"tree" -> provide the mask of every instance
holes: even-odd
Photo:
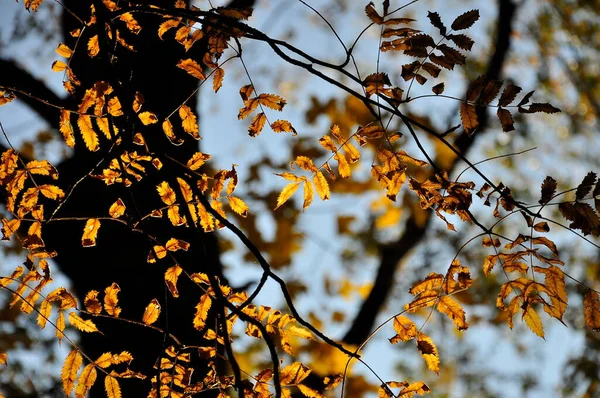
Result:
[[[441,129],[411,108],[427,97],[444,97],[443,71],[464,65],[474,42],[469,30],[480,17],[478,10],[466,10],[457,17],[431,12],[427,14],[428,31],[415,30],[403,7],[368,4],[363,19],[379,30],[378,59],[391,52],[403,55],[401,76],[389,76],[382,67],[364,74],[357,64],[354,45],[346,47],[342,63],[314,57],[298,46],[270,36],[250,25],[251,4],[234,2],[228,7],[189,8],[183,1],[122,4],[105,1],[65,2],[62,23],[64,40],[56,52],[68,61],[55,61],[51,69],[65,74],[66,99],[60,98],[13,63],[4,61],[0,85],[5,106],[17,98],[30,106],[56,130],[75,151],[57,166],[5,147],[1,169],[7,209],[13,215],[3,220],[4,237],[16,239],[27,253],[25,263],[1,281],[3,288],[13,294],[10,305],[19,304],[22,312],[34,315],[42,328],[51,322],[58,340],[67,339],[72,348],[62,365],[61,384],[65,393],[83,396],[91,388],[92,396],[136,396],[149,390],[155,396],[207,393],[224,396],[234,390],[256,397],[297,393],[314,397],[347,380],[347,395],[362,395],[358,380],[331,368],[305,365],[289,356],[313,349],[345,364],[359,359],[359,350],[370,340],[404,258],[424,239],[436,219],[453,232],[458,221],[480,228],[474,235],[490,252],[471,262],[483,264],[481,279],[501,269],[505,278],[492,291],[511,328],[517,314],[536,335],[545,337],[540,312],[562,322],[568,302],[565,278],[571,276],[548,232],[558,218],[543,211],[557,206],[573,232],[598,236],[600,220],[588,202],[599,193],[595,174],[590,172],[576,188],[574,197],[563,200],[554,177],[545,178],[537,206],[527,205],[514,192],[468,159],[469,150],[495,123],[507,134],[519,126],[512,120],[530,113],[558,113],[558,107],[533,101],[533,92],[520,96],[522,82],[502,82],[517,6],[511,1],[499,1],[493,53],[480,77],[472,78],[464,94],[446,97],[456,105],[460,124]],[[210,147],[199,151],[195,93],[207,81],[216,93],[223,83],[228,64],[236,61],[245,66],[245,42],[262,42],[272,50],[266,57],[277,57],[347,93],[347,113],[315,99],[307,115],[310,122],[325,114],[331,119],[328,133],[308,144],[295,137],[288,163],[265,158],[247,169],[247,183],[261,182],[260,168],[274,169],[281,180],[275,195],[239,194],[237,167],[211,170]],[[325,201],[337,195],[371,192],[384,196],[378,204],[382,210],[360,240],[360,249],[377,251],[379,265],[373,285],[342,340],[335,341],[295,307],[296,290],[303,288],[279,277],[278,270],[288,264],[300,239],[295,229],[300,213],[292,201],[302,185],[302,210],[309,214],[314,200]],[[390,343],[414,341],[428,369],[437,373],[441,365],[435,341],[424,328],[434,311],[446,316],[459,331],[469,328],[464,306],[469,303],[477,265],[465,266],[466,244],[444,261],[446,270],[426,274],[418,270],[408,293],[415,296],[382,325],[395,332]],[[256,138],[266,126],[275,132],[301,136],[287,119],[274,120],[273,114],[287,106],[283,97],[256,89],[250,75],[239,91],[242,101],[238,119],[252,118],[247,131]],[[220,261],[215,229],[230,230],[261,268],[260,280],[247,290],[230,284]],[[253,350],[235,345],[244,341],[240,331],[263,342],[271,363],[250,370],[239,364]],[[414,380],[381,382],[380,396],[410,396],[431,391],[420,377]],[[270,242],[263,238],[249,202],[259,208],[261,200],[273,211],[278,237]],[[592,285],[579,282],[588,328],[598,330],[599,297]],[[254,304],[268,281],[277,283],[288,310]],[[74,293],[60,287],[44,290],[51,282],[48,259],[53,257],[72,281]],[[400,223],[398,199],[409,214],[402,232],[391,239],[374,236],[373,230]],[[483,222],[472,206],[474,192],[500,221]],[[340,233],[360,237],[349,225],[354,219],[344,214],[338,218]],[[80,345],[65,335],[66,320],[82,333]],[[463,164],[476,173],[477,181],[460,180]],[[416,96],[417,85],[430,86],[433,94]],[[41,2],[29,0],[24,6],[36,12]],[[360,163],[370,163],[368,173],[360,172]],[[489,108],[495,109],[497,122],[490,119]],[[296,336],[314,342],[297,343]],[[520,225],[525,232],[512,235]]]

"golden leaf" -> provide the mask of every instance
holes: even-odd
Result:
[[[125,22],[127,27],[132,33],[136,34],[140,33],[139,32],[142,28],[130,12],[128,12],[119,16],[119,20]]]
[[[154,113],[147,111],[138,114],[138,116],[144,125],[148,125],[157,123],[158,119]]]
[[[319,171],[318,170],[310,158],[306,156],[297,156],[294,162],[296,164],[302,169],[306,171],[315,172]]]
[[[111,376],[112,375],[107,375],[105,378],[105,390],[107,394],[107,398],[121,398],[121,390],[119,385],[117,379]]]
[[[75,394],[76,398],[85,398],[86,394],[96,381],[97,376],[97,372],[94,364],[90,363],[91,364],[86,365],[80,375],[75,390]]]
[[[402,390],[398,392],[397,397],[400,398],[412,398],[415,393],[419,395],[423,395],[428,394],[431,390],[423,381],[420,381],[409,384],[405,382],[406,386]]]
[[[99,148],[99,142],[98,137],[96,133],[93,129],[90,116],[84,115],[80,115],[77,120],[77,124],[79,128],[86,146],[90,151],[97,151]]]
[[[530,329],[537,335],[542,338],[544,338],[543,324],[539,316],[536,312],[531,305],[527,305],[523,310],[523,314],[522,318]]]
[[[94,218],[87,220],[86,224],[84,228],[82,239],[82,247],[91,247],[96,245],[96,240],[98,231],[101,225],[100,220]]]
[[[63,190],[56,186],[47,184],[43,184],[45,185],[40,185],[38,188],[40,192],[44,196],[50,199],[55,200],[60,200],[64,198],[65,194]]]
[[[329,185],[322,172],[318,171],[314,177],[314,179],[313,179],[317,193],[322,200],[328,200],[330,197],[330,192]]]
[[[182,250],[187,251],[190,245],[189,243],[182,240],[177,239],[173,238],[170,238],[165,245],[165,246],[168,251],[175,251]]]
[[[180,60],[177,64],[177,68],[178,67],[186,71],[187,73],[200,80],[204,80],[205,77],[202,71],[202,66],[195,61],[191,59],[184,60]]]
[[[56,327],[55,334],[59,341],[59,345],[61,343],[63,336],[64,338],[64,333],[63,333],[66,326],[65,323],[64,313],[60,310],[58,316],[56,323],[55,322]]]
[[[338,163],[338,171],[341,177],[344,178],[348,178],[351,176],[351,172],[350,167],[346,159],[346,157],[338,152],[336,152],[334,156],[334,158]]]
[[[162,40],[165,33],[169,30],[179,25],[179,21],[175,19],[170,19],[160,24],[158,31],[158,37]]]
[[[274,110],[281,111],[286,104],[286,100],[281,97],[273,94],[260,94],[257,98],[259,103],[262,105]]]
[[[118,133],[118,129],[111,123],[109,127],[109,122],[108,118],[102,117],[98,117],[96,118],[95,118],[97,126],[107,139],[111,139],[112,137],[111,129],[116,134]]]
[[[94,57],[98,55],[100,49],[99,46],[98,35],[94,35],[94,36],[90,38],[87,44],[88,55],[93,58]]]
[[[273,131],[277,133],[284,132],[290,132],[294,134],[292,135],[297,135],[297,132],[289,121],[280,119],[275,121],[270,125],[270,126]]]
[[[157,321],[161,311],[161,307],[157,299],[153,298],[149,305],[145,309],[142,320],[146,325],[150,325]]]
[[[62,134],[66,144],[70,147],[73,148],[75,144],[74,132],[73,127],[70,121],[70,112],[62,108],[61,112],[59,125],[59,129]]]
[[[51,68],[53,72],[57,72],[64,71],[66,68],[67,70],[67,66],[64,62],[60,61],[54,61]]]
[[[85,332],[91,333],[92,332],[99,332],[96,326],[92,320],[85,320],[78,316],[75,312],[71,312],[68,317],[70,324],[79,330]]]
[[[193,324],[195,329],[199,330],[203,330],[206,324],[206,320],[208,316],[208,312],[212,304],[212,299],[208,294],[204,294],[201,298],[199,302],[196,307],[196,313],[193,320]]]
[[[109,211],[109,215],[113,218],[117,218],[121,217],[124,213],[126,209],[125,205],[121,199],[120,198],[110,206]]]
[[[44,329],[49,318],[51,314],[52,308],[51,303],[47,300],[43,300],[40,306],[38,311],[37,322],[41,329]]]
[[[94,362],[98,367],[102,368],[106,368],[109,366],[113,364],[112,357],[113,359],[113,354],[109,352],[108,352],[101,354],[101,356],[95,361]]]
[[[309,398],[326,398],[325,396],[321,394],[317,391],[310,388],[302,384],[298,384],[297,386],[301,393],[305,396]]]
[[[224,77],[225,72],[223,68],[218,68],[214,70],[213,85],[213,89],[215,93],[218,92],[222,85],[222,84]]]
[[[166,284],[173,297],[180,297],[177,289],[177,283],[179,276],[183,270],[178,264],[167,269],[164,276]]]
[[[441,296],[437,304],[437,310],[442,313],[446,314],[454,323],[458,330],[464,330],[468,328],[468,324],[466,321],[465,312],[458,302],[457,302],[450,296]]]
[[[95,315],[96,315],[100,314],[102,310],[102,306],[99,300],[97,299],[98,291],[92,290],[90,290],[86,295],[84,302],[87,311]]]
[[[296,336],[307,339],[315,340],[315,339],[311,331],[301,326],[295,325],[293,324],[286,329],[286,331]]]
[[[421,353],[422,357],[424,358],[427,365],[428,369],[432,370],[439,374],[439,356],[437,348],[430,337],[424,334],[425,333],[418,332],[417,343],[417,347]]]
[[[314,193],[312,185],[309,181],[304,181],[303,183],[304,193],[303,210],[304,210],[310,206],[313,200]]]
[[[63,43],[60,43],[57,48],[56,50],[57,54],[65,58],[70,58],[73,52],[68,46]]]
[[[111,286],[107,287],[105,290],[104,304],[104,308],[107,313],[112,316],[118,317],[121,311],[121,308],[117,306],[118,300],[117,294],[120,292],[120,288],[118,284],[113,282]]]
[[[394,318],[393,326],[396,333],[396,335],[390,339],[391,344],[395,344],[401,341],[405,342],[414,339],[417,335],[417,329],[415,324],[408,318],[404,316],[400,315]]]
[[[300,362],[295,362],[280,370],[280,383],[283,385],[297,385],[301,383],[311,372],[311,370]]]
[[[0,353],[0,365],[6,365],[7,363],[7,354],[5,353]]]
[[[176,196],[174,191],[165,180],[157,186],[157,190],[161,199],[164,203],[168,205],[172,205],[174,204],[176,200]]]
[[[242,217],[246,217],[249,209],[246,203],[241,199],[234,196],[228,196],[229,205],[234,212],[242,216]]]
[[[69,396],[74,386],[74,382],[76,378],[79,369],[82,363],[83,358],[77,349],[73,349],[67,356],[64,362],[63,366],[61,370],[61,378],[63,389],[66,395]]]
[[[262,130],[267,119],[265,114],[262,112],[255,115],[248,129],[249,134],[251,137],[255,137],[259,135]]]
[[[291,183],[284,187],[280,193],[277,200],[277,205],[275,208],[275,210],[285,203],[295,192],[299,187],[300,186],[300,182],[295,182],[297,183]]]
[[[182,216],[179,212],[179,206],[177,205],[168,206],[167,215],[173,226],[179,226],[185,224],[186,220],[184,216]]]
[[[198,127],[196,115],[193,112],[190,107],[186,105],[182,105],[179,109],[179,114],[182,119],[182,126],[185,132],[189,133],[193,137],[196,139],[200,139],[198,131]]]
[[[211,158],[211,154],[205,154],[200,152],[196,152],[188,161],[186,165],[189,169],[194,170],[194,171],[199,169],[203,164]]]
[[[10,220],[10,221],[3,218],[2,221],[2,233],[3,235],[2,240],[7,240],[18,230],[20,226],[21,220],[17,219]]]

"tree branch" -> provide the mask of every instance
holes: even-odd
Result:
[[[425,221],[417,222],[413,215],[407,221],[403,235],[395,243],[380,248],[380,263],[373,287],[369,295],[363,303],[350,328],[343,339],[343,343],[358,345],[365,341],[373,329],[376,318],[390,294],[396,274],[400,268],[399,264],[411,250],[417,246],[425,235],[431,216],[431,212],[427,212]],[[512,30],[516,8],[516,4],[509,0],[498,0],[499,11],[498,16],[498,27],[495,42],[495,51],[488,63],[486,75],[493,80],[499,79],[505,63],[510,46],[510,35]],[[470,136],[465,133],[458,137],[454,144],[455,148],[464,156],[472,146],[475,140],[489,125],[489,115],[485,107],[478,108],[479,132],[476,136]],[[459,157],[450,166],[448,170],[451,173],[457,165]]]

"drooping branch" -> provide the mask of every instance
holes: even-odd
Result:
[[[407,221],[402,235],[396,242],[380,247],[380,262],[372,290],[363,303],[350,328],[342,339],[344,343],[358,345],[365,341],[373,329],[377,316],[383,307],[389,296],[397,273],[400,269],[400,263],[422,240],[426,233],[431,217],[431,212],[426,212],[426,219],[419,222],[412,215]],[[498,26],[495,41],[495,50],[488,63],[486,74],[490,79],[495,80],[500,78],[508,54],[516,7],[514,2],[506,0],[498,0]],[[477,137],[488,127],[489,115],[485,107],[478,108],[479,133],[473,137],[464,132],[455,142],[454,146],[462,155],[466,155]],[[447,171],[453,171],[461,157],[454,160]]]

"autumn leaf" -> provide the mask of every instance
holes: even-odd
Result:
[[[193,325],[195,329],[199,330],[203,330],[206,325],[206,321],[208,317],[208,312],[211,307],[212,303],[212,298],[207,294],[203,294],[199,302],[196,306],[196,313],[193,319]]]
[[[329,185],[321,171],[317,172],[313,179],[317,193],[322,200],[328,200],[330,197],[330,192]]]
[[[96,133],[93,129],[90,116],[84,115],[80,115],[78,118],[77,123],[86,146],[90,151],[97,151],[99,148],[99,142],[98,137]]]
[[[544,333],[542,321],[537,313],[531,305],[527,305],[523,310],[523,314],[522,318],[527,325],[530,329],[532,331],[537,335],[542,338],[544,338]]]
[[[100,220],[94,218],[87,220],[86,224],[84,228],[82,239],[82,247],[92,247],[96,245],[96,240],[98,231],[101,225]]]
[[[439,356],[437,348],[430,337],[424,334],[425,333],[418,332],[417,342],[417,346],[429,369],[439,374]]]
[[[310,206],[313,200],[314,193],[312,185],[309,181],[304,181],[303,183],[304,193],[303,210],[304,210]]]
[[[51,314],[52,308],[51,303],[47,300],[43,300],[38,310],[39,312],[37,318],[37,324],[41,327],[39,328],[44,329]]]
[[[80,375],[75,390],[75,394],[76,398],[85,398],[86,394],[96,381],[97,376],[97,372],[94,364],[90,363],[91,364],[86,365]]]
[[[203,74],[201,65],[195,61],[191,59],[187,59],[185,60],[181,60],[177,63],[177,67],[178,67],[186,71],[187,73],[200,80],[204,80],[205,78],[204,74]]]
[[[297,135],[297,132],[289,121],[285,120],[277,119],[279,120],[274,121],[270,126],[273,131],[277,133],[284,132],[290,132],[294,134],[292,135]]]
[[[121,390],[118,382],[117,379],[110,375],[106,375],[105,380],[105,389],[108,398],[121,398]]]
[[[180,297],[177,289],[177,282],[179,277],[183,270],[178,264],[167,269],[164,276],[166,284],[173,297]]]
[[[110,206],[109,211],[109,215],[113,218],[117,218],[121,217],[124,213],[126,209],[125,205],[121,199],[120,198]]]
[[[67,396],[69,396],[74,387],[74,382],[76,378],[79,369],[82,363],[83,358],[77,349],[73,349],[67,356],[64,362],[61,372],[61,378],[63,390]]]
[[[589,289],[584,296],[584,310],[585,322],[588,327],[594,331],[600,331],[600,300],[596,291]]]
[[[255,137],[259,135],[262,130],[267,119],[265,114],[261,112],[255,115],[248,129],[249,134],[251,137]]]
[[[157,299],[152,299],[152,300],[145,309],[142,319],[142,322],[147,325],[150,325],[157,321],[161,311],[161,307]]]
[[[73,127],[70,121],[70,112],[64,109],[61,109],[61,112],[59,124],[59,130],[62,134],[66,144],[71,148],[73,148],[75,144],[74,132]]]
[[[446,314],[454,323],[458,330],[465,330],[468,328],[468,324],[466,321],[465,312],[458,302],[456,302],[451,296],[445,295],[440,297],[437,303],[437,310],[442,313]]]
[[[463,102],[460,107],[460,111],[461,121],[466,132],[470,135],[475,131],[479,124],[476,110],[474,106],[465,102]]]
[[[186,105],[182,105],[179,109],[179,114],[182,119],[182,126],[185,132],[186,132],[196,139],[200,138],[198,131],[198,127],[196,115],[193,112],[190,107]]]
[[[298,183],[291,183],[284,187],[280,193],[277,200],[277,204],[275,208],[275,210],[277,209],[287,201],[296,191],[299,187],[300,186],[300,182],[296,182]]]
[[[99,332],[96,326],[92,320],[85,320],[78,316],[75,312],[71,312],[68,317],[70,324],[82,332],[92,333],[90,332]]]
[[[280,381],[282,385],[297,385],[301,383],[311,372],[311,370],[300,362],[295,362],[280,370]]]
[[[245,202],[241,199],[234,196],[228,196],[228,199],[229,205],[234,212],[242,216],[242,217],[246,217],[248,213],[248,209],[249,209]]]
[[[467,12],[466,12],[455,19],[452,24],[451,27],[452,30],[462,30],[470,28],[479,18],[479,10],[472,10]]]
[[[86,308],[87,311],[95,315],[96,315],[100,314],[102,310],[102,306],[100,302],[97,298],[98,294],[98,291],[92,290],[90,290],[86,295],[84,300],[84,304]]]
[[[148,125],[157,123],[158,119],[154,113],[147,111],[138,114],[138,116],[144,125]]]
[[[404,316],[400,315],[394,318],[393,326],[396,333],[396,335],[389,339],[391,344],[395,344],[401,341],[404,342],[414,339],[417,335],[417,329],[415,324],[408,318]]]
[[[121,308],[117,306],[118,302],[118,298],[117,296],[120,291],[120,286],[116,283],[111,283],[113,284],[105,289],[104,306],[105,311],[111,316],[118,317],[121,311]]]
[[[222,86],[223,81],[225,72],[223,68],[218,68],[214,70],[213,85],[213,89],[215,93],[219,91],[219,90]]]

